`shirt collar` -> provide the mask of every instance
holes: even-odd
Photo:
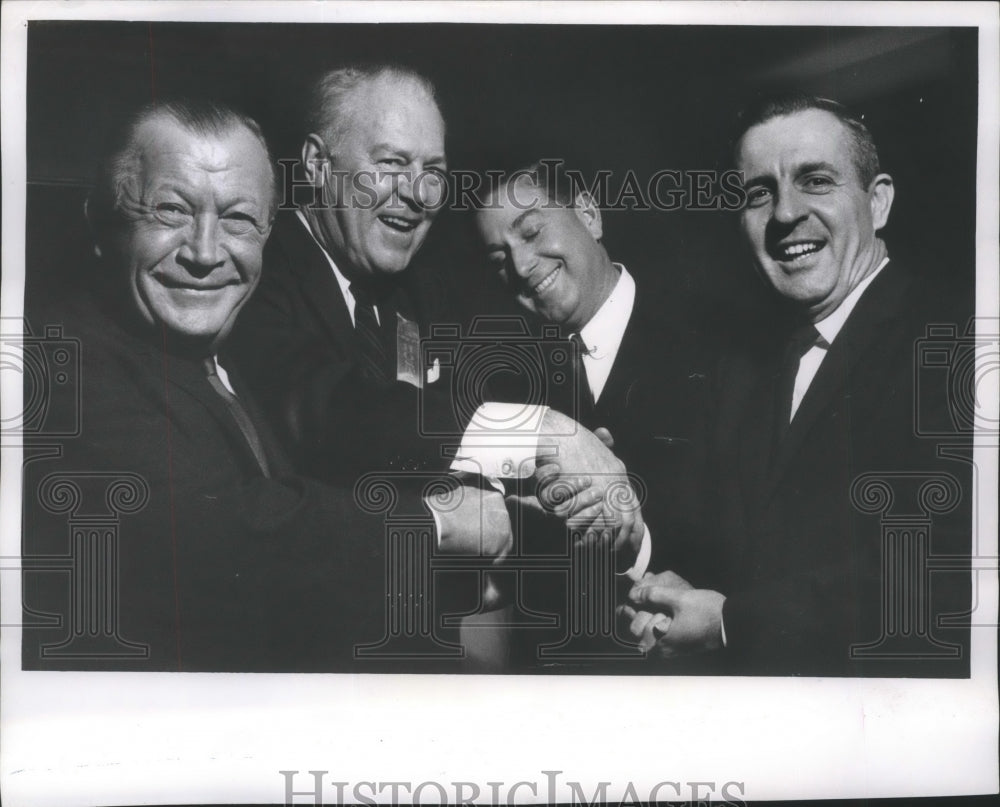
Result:
[[[634,280],[622,264],[612,264],[619,271],[619,277],[611,293],[592,318],[580,331],[580,336],[589,353],[596,358],[615,355],[622,341],[634,304],[636,287]]]
[[[836,309],[825,318],[815,323],[815,327],[827,344],[831,345],[864,292],[890,260],[887,255],[875,270],[852,290]]]

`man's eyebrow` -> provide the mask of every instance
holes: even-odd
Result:
[[[794,176],[799,176],[817,171],[830,173],[840,176],[840,170],[833,164],[823,161],[815,161],[800,164],[795,166],[793,172]],[[760,174],[744,180],[744,187],[756,185],[765,185],[774,183],[773,174]]]
[[[833,173],[839,175],[839,170],[833,165],[824,161],[817,161],[802,164],[796,168],[796,175],[819,171]]]
[[[374,145],[371,150],[373,153],[381,151],[385,151],[404,157],[408,162],[413,160],[413,153],[407,149],[395,145],[389,142],[383,142]],[[437,154],[428,158],[425,163],[446,164],[446,158],[444,154]]]
[[[536,207],[531,207],[520,214],[512,221],[510,229],[517,229],[524,223],[527,218],[538,212]]]

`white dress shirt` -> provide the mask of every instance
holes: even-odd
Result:
[[[232,386],[225,368],[219,363],[217,355],[213,354],[212,359],[216,370],[216,374],[223,385],[230,393],[236,396],[235,391]]]
[[[613,264],[619,273],[618,281],[609,296],[591,319],[580,331],[579,335],[587,351],[583,356],[583,363],[594,402],[598,401],[610,374],[625,333],[634,305],[636,289],[634,280],[622,264]]]

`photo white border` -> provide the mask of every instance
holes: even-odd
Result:
[[[285,794],[281,770],[299,770],[296,788],[311,788],[310,770],[324,770],[327,797],[335,798],[334,781],[424,782],[475,781],[489,803],[488,782],[504,782],[503,799],[516,781],[535,783],[537,796],[522,787],[519,801],[548,801],[545,770],[560,771],[558,797],[568,801],[567,781],[582,782],[589,797],[598,781],[611,781],[606,797],[617,801],[631,782],[641,800],[658,781],[678,782],[688,799],[691,782],[712,782],[717,799],[724,782],[740,782],[728,795],[744,799],[889,797],[987,793],[998,791],[996,629],[973,630],[971,680],[952,680],[520,676],[294,675],[21,672],[19,629],[4,627],[0,647],[0,786],[7,805],[247,802],[281,802]],[[977,196],[977,316],[998,317],[998,89],[1000,85],[997,6],[991,3],[525,3],[7,2],[2,8],[3,317],[21,317],[24,279],[26,29],[30,19],[274,22],[444,22],[634,24],[978,26],[980,79]],[[15,567],[20,537],[20,449],[5,442],[3,446],[0,549],[2,625],[17,625],[20,612],[20,583]],[[997,558],[997,450],[980,439],[976,447],[979,556]],[[996,572],[979,574],[980,613],[997,614]],[[4,420],[21,411],[21,387],[6,383],[1,406]],[[989,410],[996,417],[997,389],[987,389]],[[660,798],[679,798],[670,788]]]

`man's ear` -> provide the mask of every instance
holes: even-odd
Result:
[[[93,245],[93,251],[97,258],[102,258],[102,249],[100,243],[99,232],[99,228],[95,219],[95,216],[91,208],[91,201],[89,197],[83,203],[84,214]]]
[[[887,174],[879,174],[873,179],[869,188],[870,206],[874,231],[878,231],[886,225],[894,197],[894,187],[892,178]]]
[[[574,212],[590,233],[595,241],[600,241],[603,233],[601,214],[600,210],[591,194],[581,190],[575,197],[573,206]]]
[[[326,172],[325,144],[322,138],[317,134],[309,134],[302,145],[301,159],[306,178],[315,188],[322,188],[325,182]]]

